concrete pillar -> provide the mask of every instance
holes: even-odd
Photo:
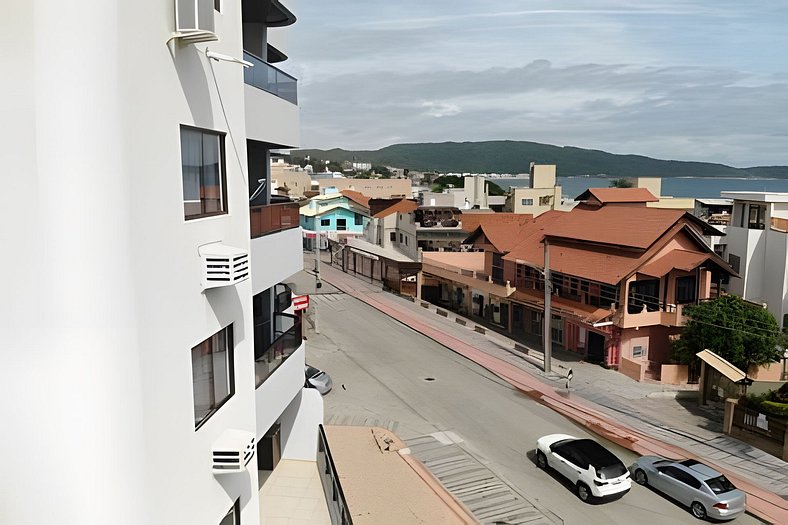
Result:
[[[422,291],[421,289],[423,285],[423,272],[419,271],[416,275],[416,299],[421,300],[422,296]]]

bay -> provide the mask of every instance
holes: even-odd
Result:
[[[779,192],[788,192],[788,179],[772,179],[758,178],[738,179],[727,177],[712,178],[712,177],[685,178],[662,177],[662,196],[705,198],[719,198],[721,191]],[[564,177],[558,176],[558,184],[562,186],[562,192],[565,197],[573,199],[589,188],[601,187],[605,188],[609,187],[612,177],[591,176],[587,177]],[[523,178],[511,178],[489,179],[506,190],[510,187],[528,187],[528,177]]]

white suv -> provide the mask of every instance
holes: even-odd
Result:
[[[536,456],[537,465],[543,469],[552,468],[569,480],[575,487],[579,498],[587,503],[594,498],[602,498],[614,496],[622,496],[631,489],[631,482],[629,472],[622,462],[613,454],[598,443],[590,439],[582,439],[563,434],[552,434],[537,439]]]

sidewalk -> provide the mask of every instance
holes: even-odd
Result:
[[[696,407],[693,400],[684,401],[676,395],[676,387],[635,382],[622,374],[577,360],[575,355],[558,352],[553,359],[555,371],[573,368],[574,379],[568,391],[564,380],[557,374],[547,378],[541,370],[535,349],[527,355],[514,350],[514,341],[500,334],[486,330],[480,334],[474,322],[453,314],[437,315],[436,307],[382,292],[380,288],[324,264],[321,273],[323,278],[345,293],[357,298],[484,367],[537,400],[610,440],[638,453],[700,459],[724,472],[738,486],[748,493],[748,511],[773,523],[788,523],[788,464],[755,448],[722,434],[718,414]],[[457,320],[467,322],[463,327]]]

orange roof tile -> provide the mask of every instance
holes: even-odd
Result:
[[[383,218],[388,216],[394,213],[409,213],[415,211],[418,207],[418,203],[412,200],[405,199],[401,199],[401,200],[379,212],[372,217],[377,218]]]
[[[575,240],[645,249],[651,245],[686,213],[680,210],[640,207],[602,207],[600,208],[574,208],[564,220],[554,223],[547,234],[552,237],[560,237]]]
[[[483,213],[477,213],[463,212],[461,216],[461,228],[470,233],[475,231],[479,226],[491,224],[497,225],[500,224],[517,224],[521,225],[526,223],[533,219],[533,214],[495,212]]]
[[[612,203],[635,203],[656,202],[660,201],[650,191],[644,188],[589,188],[575,199],[577,201],[583,201],[588,200],[592,197],[603,204]]]
[[[692,251],[676,249],[655,260],[649,261],[645,265],[638,269],[638,273],[642,273],[654,277],[661,277],[668,273],[674,268],[688,271],[695,268],[706,260],[710,258],[710,254]]]
[[[369,209],[369,202],[371,198],[358,191],[345,189],[347,190],[341,190],[341,194],[351,200]]]

